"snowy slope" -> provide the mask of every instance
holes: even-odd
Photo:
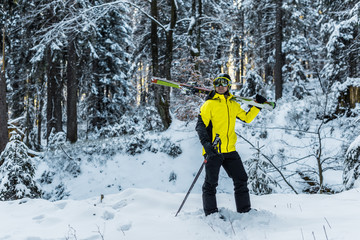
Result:
[[[80,165],[81,173],[75,179],[73,176],[60,173],[64,170],[55,168],[56,174],[50,185],[43,184],[42,187],[46,190],[47,188],[52,189],[60,183],[64,183],[69,198],[78,200],[89,198],[103,194],[114,194],[129,188],[149,188],[166,192],[178,193],[187,191],[196,173],[203,162],[202,147],[196,133],[194,123],[190,123],[188,126],[184,127],[184,123],[175,120],[168,131],[161,133],[161,138],[169,138],[173,142],[181,146],[183,153],[174,158],[162,152],[157,152],[145,151],[141,154],[131,155],[125,154],[120,152],[110,156],[105,154],[91,155],[91,160],[88,160],[89,156],[85,156],[80,154],[75,156],[81,159]],[[233,188],[231,178],[230,180],[223,169],[220,176],[220,185],[218,191],[230,193]],[[49,169],[50,164],[40,160],[37,173],[41,175],[44,171]],[[204,175],[203,173],[199,179],[193,190],[194,193],[200,193]],[[125,139],[118,138],[114,141],[124,145]],[[176,178],[172,181],[169,180],[172,174],[176,174]],[[159,138],[159,136],[150,135],[145,138]],[[69,161],[65,155],[64,162]],[[102,143],[106,147],[110,143]],[[100,140],[96,144],[101,145]]]
[[[108,240],[125,239],[131,240],[148,239],[167,240],[200,239],[245,239],[249,240],[270,239],[279,240],[300,239],[326,239],[347,240],[358,239],[358,229],[360,210],[360,188],[334,195],[310,195],[276,194],[264,196],[252,196],[253,206],[259,210],[245,214],[239,214],[234,212],[233,198],[231,194],[219,194],[219,206],[228,220],[224,221],[214,217],[204,217],[201,208],[201,194],[191,194],[181,213],[174,218],[176,211],[184,196],[183,193],[168,193],[151,189],[129,188],[117,194],[105,195],[101,203],[100,196],[82,200],[65,200],[53,202],[42,200],[34,200],[26,199],[10,202],[0,202],[1,221],[0,228],[0,239],[33,240],[78,239],[87,240],[104,239]]]
[[[56,201],[23,199],[18,201],[0,202],[0,239],[32,240],[79,239],[85,240],[150,239],[162,240],[205,239],[234,239],[249,240],[270,239],[283,240],[296,239],[303,240],[340,239],[349,240],[358,239],[357,227],[359,223],[360,209],[360,188],[333,195],[311,195],[303,194],[295,195],[281,179],[276,171],[271,171],[281,185],[277,194],[259,196],[251,195],[252,206],[259,211],[242,214],[234,212],[233,186],[223,169],[220,174],[218,193],[218,206],[229,221],[220,220],[215,216],[205,217],[202,210],[201,187],[204,177],[202,173],[178,218],[174,216],[203,160],[201,153],[201,146],[194,128],[195,122],[187,124],[175,120],[167,131],[160,133],[144,133],[144,138],[153,139],[157,149],[161,149],[162,138],[179,145],[183,152],[174,158],[161,151],[144,151],[138,154],[132,155],[124,153],[130,136],[85,142],[79,142],[73,145],[64,145],[56,159],[44,158],[37,162],[38,169],[36,178],[44,180],[43,173],[52,171],[54,175],[42,183],[43,190],[49,192],[61,185],[65,193],[64,200]],[[304,155],[305,149],[288,146],[285,152],[279,151],[285,143],[300,141],[292,133],[280,132],[276,126],[286,125],[286,103],[275,119],[262,113],[250,126],[237,122],[237,131],[255,144],[258,140],[260,146],[264,144],[267,152],[278,158],[277,164],[281,164],[281,153],[289,159],[299,153]],[[249,160],[256,152],[251,146],[239,138],[237,148],[243,161]],[[325,176],[328,182],[334,181],[334,185],[341,185],[342,169]],[[66,170],[72,161],[82,171],[78,173]],[[285,173],[290,176],[299,166],[295,165],[284,168]],[[288,177],[301,193],[302,186],[296,178]],[[261,139],[256,131],[263,131],[262,127],[268,131],[266,139]],[[338,142],[328,144],[328,148],[340,148]],[[259,125],[264,122],[274,125],[270,127]],[[300,138],[301,143],[309,140]],[[103,202],[99,197],[104,194]],[[355,129],[354,136],[359,131]],[[75,159],[70,162],[69,157]]]

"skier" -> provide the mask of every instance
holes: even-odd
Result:
[[[247,112],[242,109],[239,103],[232,100],[233,95],[229,91],[231,84],[230,75],[222,73],[213,80],[214,90],[208,96],[204,104],[201,106],[196,129],[203,147],[203,153],[206,159],[205,170],[205,180],[202,189],[203,208],[206,216],[218,212],[216,197],[216,189],[218,182],[220,168],[222,165],[229,177],[233,179],[235,200],[237,212],[244,213],[251,210],[249,191],[247,185],[248,178],[240,157],[235,148],[237,137],[235,131],[235,123],[237,118],[247,123],[249,123],[256,117],[260,110],[259,108],[253,107]],[[218,153],[212,145],[216,133],[220,135],[221,143],[218,147]],[[268,101],[260,95],[256,95],[256,101],[260,103]]]

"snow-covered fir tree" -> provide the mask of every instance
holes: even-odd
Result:
[[[260,153],[260,149],[258,147],[257,151],[252,158],[245,162],[247,166],[248,178],[249,178],[248,183],[250,192],[257,195],[261,195],[268,194],[272,193],[277,184],[276,180],[275,180],[270,176],[268,172],[272,165],[265,161],[261,157]]]
[[[345,161],[344,168],[343,181],[345,189],[350,189],[354,187],[359,187],[360,185],[360,178],[359,180],[360,174],[360,136],[355,139],[355,140],[349,147],[347,151]]]
[[[130,66],[128,61],[130,58],[129,52],[132,47],[132,43],[130,38],[131,30],[129,23],[129,19],[130,11],[123,5],[121,4],[116,7],[103,10],[104,16],[98,20],[95,27],[88,34],[88,38],[86,41],[89,54],[90,73],[88,73],[88,78],[86,79],[84,92],[87,96],[84,106],[86,110],[82,112],[89,120],[91,126],[100,129],[106,125],[118,122],[122,115],[133,106],[135,98],[135,94],[127,76]],[[93,8],[95,12],[95,7],[107,1],[99,1]]]
[[[9,200],[14,200],[24,198],[37,198],[41,196],[41,190],[37,184],[34,179],[35,169],[35,165],[32,159],[29,155],[27,146],[20,140],[20,135],[14,131],[13,131],[9,142],[0,157],[0,163],[3,163],[0,167],[0,200],[4,201]]]
[[[246,78],[247,80],[243,86],[240,91],[240,95],[242,96],[246,96],[253,97],[263,89],[264,85],[262,78],[254,71],[251,70],[247,72]]]

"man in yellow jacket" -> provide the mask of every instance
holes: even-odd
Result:
[[[233,181],[234,185],[234,192],[237,212],[243,213],[251,210],[249,191],[247,185],[248,177],[246,173],[240,157],[236,150],[235,146],[237,138],[235,131],[235,123],[237,118],[247,123],[249,123],[256,117],[260,110],[259,108],[253,107],[247,112],[242,109],[239,103],[232,100],[233,96],[229,91],[231,84],[231,80],[229,74],[220,74],[213,82],[215,90],[210,93],[205,102],[201,107],[196,127],[201,143],[204,147],[203,152],[207,161],[205,167],[206,176],[202,189],[203,207],[206,216],[213,213],[218,212],[216,197],[216,188],[218,185],[218,178],[221,165]],[[217,133],[221,139],[221,143],[218,147],[218,153],[212,145],[212,143]],[[263,104],[267,99],[257,94],[256,101]]]

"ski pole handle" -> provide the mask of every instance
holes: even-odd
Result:
[[[219,136],[219,134],[216,134],[215,138],[212,145],[217,152],[221,153],[221,140]],[[217,145],[219,144],[219,150],[217,146]]]

